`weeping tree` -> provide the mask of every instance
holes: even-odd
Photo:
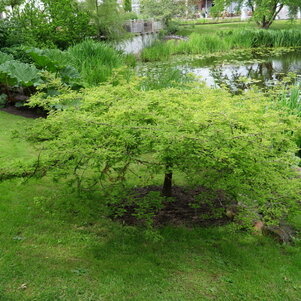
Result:
[[[95,26],[97,33],[98,37],[109,40],[116,40],[120,39],[124,37],[125,33],[123,26],[125,20],[123,15],[120,6],[116,0],[105,0],[101,1],[95,0],[86,0],[81,3],[83,9],[89,13],[92,24]]]
[[[37,149],[39,156],[35,161],[15,164],[9,163],[0,169],[0,179],[8,179],[15,176],[24,177],[36,175],[43,176],[50,170],[56,179],[61,178],[75,185],[79,189],[102,189],[106,187],[113,191],[116,184],[143,186],[161,183],[163,196],[169,197],[173,195],[173,187],[179,177],[189,186],[200,185],[214,191],[222,191],[232,200],[245,206],[256,207],[271,219],[276,219],[297,209],[300,198],[301,180],[296,175],[295,168],[300,160],[294,155],[297,150],[295,141],[300,131],[300,122],[297,117],[285,112],[259,94],[252,93],[242,96],[232,96],[223,91],[200,87],[184,90],[174,88],[151,91],[142,91],[132,84],[116,86],[107,85],[79,92],[71,91],[62,94],[58,97],[46,98],[44,93],[31,97],[30,106],[42,106],[50,111],[48,118],[35,121],[32,127],[26,130],[25,136]]]

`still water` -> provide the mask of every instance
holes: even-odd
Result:
[[[249,51],[243,50],[237,51],[231,55],[203,57],[179,57],[174,59],[168,63],[146,64],[140,69],[140,73],[146,75],[153,74],[157,74],[159,80],[163,81],[166,71],[170,74],[176,71],[184,77],[191,73],[195,75],[199,81],[205,82],[208,86],[215,87],[219,87],[223,85],[230,89],[231,93],[238,93],[256,86],[261,89],[270,89],[274,86],[286,82],[301,81],[301,49],[271,50],[262,49]]]

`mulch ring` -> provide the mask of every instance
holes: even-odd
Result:
[[[46,112],[40,111],[42,110],[38,111],[35,109],[34,109],[23,107],[18,108],[12,105],[2,108],[0,110],[8,113],[11,114],[28,118],[34,118],[32,119],[39,118],[43,118],[47,116]]]
[[[130,194],[130,198],[124,201],[123,206],[126,212],[117,219],[128,225],[140,225],[144,223],[144,219],[139,219],[135,216],[140,205],[150,193],[157,192],[157,196],[162,198],[163,206],[157,210],[153,218],[154,226],[158,227],[166,225],[182,225],[189,226],[200,225],[205,226],[229,224],[230,220],[225,214],[228,201],[222,191],[213,192],[208,189],[201,186],[193,188],[187,188],[178,186],[174,186],[172,190],[172,197],[168,198],[160,197],[162,186],[147,186],[133,189]],[[151,212],[152,210],[147,211]]]

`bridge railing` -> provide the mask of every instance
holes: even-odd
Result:
[[[163,24],[161,21],[157,21],[153,19],[148,19],[150,20],[132,20],[126,21],[125,25],[124,26],[126,30],[127,31],[131,33],[137,34],[152,33],[157,32],[163,29]]]

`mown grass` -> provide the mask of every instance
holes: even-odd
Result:
[[[223,18],[219,17],[221,18],[210,18],[212,19],[206,18],[189,19],[185,20],[186,19],[180,20],[176,19],[174,20],[172,20],[180,25],[191,25],[208,24],[227,23],[238,22],[243,23],[240,17],[231,17]],[[243,22],[247,22],[249,21],[245,21]]]
[[[234,232],[231,226],[206,228],[165,227],[159,231],[164,240],[156,242],[146,240],[142,230],[135,227],[123,226],[106,218],[101,206],[101,200],[91,196],[79,197],[69,191],[64,183],[53,183],[49,177],[42,180],[33,180],[23,183],[17,180],[0,183],[0,300],[7,301],[23,300],[48,301],[134,300],[138,301],[147,300],[177,301],[214,300],[280,301],[301,299],[301,244],[297,240],[294,246],[282,246],[269,238],[256,236],[243,232]],[[31,147],[24,142],[11,139],[10,132],[34,121],[0,112],[0,145],[1,161],[12,157],[29,158],[35,154]]]
[[[210,34],[215,33],[226,30],[234,30],[238,28],[241,29],[258,29],[256,23],[251,21],[247,22],[243,21],[245,22],[240,22],[213,24],[191,25],[184,26],[180,26],[177,32],[177,35],[188,36],[193,33],[206,34]],[[285,29],[301,29],[301,20],[294,20],[293,22],[286,20],[278,20],[274,21],[270,28],[274,30]]]

